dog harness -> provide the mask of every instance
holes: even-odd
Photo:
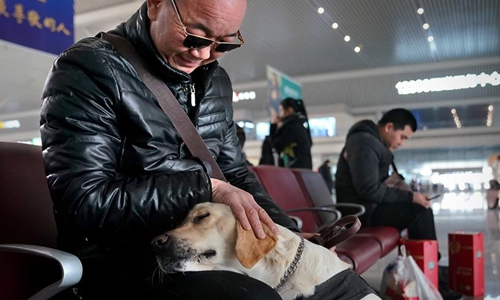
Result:
[[[329,300],[333,299],[338,300],[358,300],[372,293],[377,294],[363,278],[358,275],[351,269],[347,269],[335,275],[323,283],[315,287],[315,292],[313,295],[306,297],[300,296],[293,300]]]
[[[305,242],[303,237],[301,237],[301,241],[300,242],[294,259],[280,280],[278,284],[274,289],[276,291],[284,285],[288,279],[296,270],[302,258],[303,254],[304,246]]]

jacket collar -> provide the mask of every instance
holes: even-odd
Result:
[[[191,82],[191,76],[184,72],[171,67],[161,56],[158,52],[153,42],[149,31],[150,21],[147,15],[147,6],[145,1],[135,14],[131,16],[128,20],[117,27],[114,31],[130,40],[137,50],[145,59],[150,66],[152,66],[154,71],[158,72],[158,75],[169,81]],[[215,61],[205,66],[208,74],[211,74],[218,67],[218,62]]]

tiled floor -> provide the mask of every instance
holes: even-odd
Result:
[[[448,265],[448,233],[457,230],[483,232],[484,236],[485,274],[485,293],[484,297],[465,297],[469,300],[471,299],[478,300],[482,299],[489,300],[500,300],[500,209],[490,210],[487,207],[484,193],[447,193],[438,199],[433,201],[433,207],[439,244],[439,250],[443,256],[438,264],[443,265]],[[381,278],[385,266],[397,256],[396,249],[394,251],[382,259],[376,264],[361,275],[376,289],[380,288]]]

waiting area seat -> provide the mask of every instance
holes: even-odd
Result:
[[[334,204],[325,182],[320,174],[311,170],[295,169],[289,169],[271,166],[255,166],[250,169],[256,175],[266,191],[280,207],[287,211],[297,207],[303,207],[316,208],[316,210],[294,214],[303,220],[302,231],[307,232],[313,232],[318,228],[338,220],[324,214],[320,215],[322,209],[337,209],[344,204]],[[400,237],[399,231],[393,227],[381,227],[361,228],[355,235],[337,245],[336,251],[341,259],[352,264],[354,271],[361,274],[383,257],[396,248]],[[360,209],[358,204],[346,204],[352,208],[358,208],[359,214],[364,213],[364,209]]]
[[[0,299],[48,299],[63,290],[78,283],[82,275],[82,266],[79,259],[74,255],[55,249],[57,232],[53,211],[53,205],[51,200],[43,167],[41,147],[17,143],[0,142],[0,263]]]
[[[336,220],[340,219],[341,215],[339,211],[331,207],[315,207],[300,186],[294,174],[289,169],[283,168],[279,168],[272,166],[258,166],[251,169],[263,186],[266,191],[277,204],[286,212],[292,216],[298,217],[302,223],[301,229],[306,232],[316,232],[321,230],[323,224],[327,225],[320,217],[319,213],[327,214],[331,215],[327,218],[331,224]]]
[[[355,215],[359,216],[365,213],[365,207],[359,204],[347,203],[339,203],[333,204],[329,190],[320,173],[305,169],[292,169],[293,172],[306,195],[306,196],[310,198],[309,202],[314,204],[315,206],[334,207],[342,212],[343,207],[356,211]],[[375,238],[380,245],[382,252],[380,257],[383,257],[392,251],[397,246],[400,236],[398,230],[392,227],[384,226],[379,226],[375,227],[363,227],[358,231],[357,236],[370,237]],[[323,215],[323,218],[328,217]]]

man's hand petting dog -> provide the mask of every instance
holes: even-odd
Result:
[[[244,229],[247,230],[252,229],[258,238],[262,239],[266,237],[262,224],[263,223],[269,227],[276,235],[279,231],[278,228],[269,216],[266,211],[257,204],[252,195],[223,181],[215,179],[211,179],[212,187],[212,202],[225,204],[230,207],[233,213]]]

